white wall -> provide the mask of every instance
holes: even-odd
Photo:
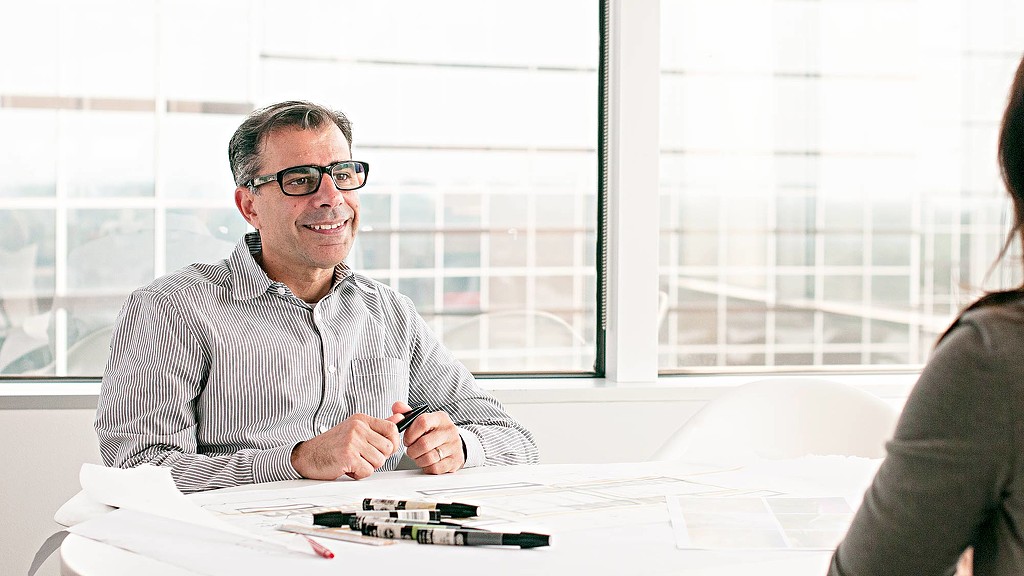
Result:
[[[95,408],[83,407],[81,402],[71,402],[69,408],[54,408],[52,399],[37,400],[16,397],[0,399],[0,491],[4,521],[0,522],[0,540],[7,552],[0,556],[0,574],[22,576],[26,574],[36,551],[48,536],[61,528],[51,518],[60,505],[79,490],[78,472],[83,462],[99,463],[100,459],[95,435],[92,430]],[[59,563],[55,553],[37,574],[49,576],[58,575]],[[95,407],[95,397],[85,400]]]
[[[25,576],[37,549],[49,535],[62,528],[51,519],[61,504],[79,491],[78,472],[83,462],[100,463],[98,448],[92,426],[96,397],[91,396],[0,396],[0,502],[4,520],[0,524],[0,541],[7,553],[0,554],[0,575]],[[729,389],[721,386],[700,388],[675,386],[667,387],[500,390],[493,391],[511,413],[534,433],[541,451],[542,463],[597,463],[643,461],[653,454],[665,439],[708,400]],[[907,388],[902,385],[875,390],[898,406]],[[60,563],[55,553],[37,573],[41,576],[57,576]]]

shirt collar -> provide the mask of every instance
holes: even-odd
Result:
[[[262,243],[258,231],[248,233],[239,241],[229,259],[229,263],[233,281],[232,295],[237,300],[246,300],[258,297],[279,284],[271,280],[256,261],[254,255],[262,251]],[[335,267],[333,279],[332,290],[336,289],[344,281],[353,274],[346,264],[342,262]]]

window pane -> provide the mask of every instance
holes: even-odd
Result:
[[[60,158],[59,174],[66,184],[68,195],[98,198],[153,196],[155,187],[154,153],[155,147],[155,118],[147,114],[111,112],[76,111],[62,114],[60,150],[64,151]]]
[[[51,210],[0,210],[0,374],[16,374],[44,369],[53,362],[53,352],[50,345],[50,311],[55,293],[55,213]]]
[[[117,0],[44,0],[0,4],[0,22],[13,23],[0,38],[0,252],[0,374],[99,375],[105,356],[107,333],[129,291],[190,263],[225,259],[248,227],[234,208],[233,184],[225,153],[229,137],[250,110],[280,100],[308,99],[339,108],[353,119],[353,157],[371,163],[373,176],[359,193],[361,229],[347,265],[406,293],[442,339],[456,324],[477,336],[455,341],[454,353],[478,370],[590,372],[596,356],[596,264],[599,4],[587,1],[493,3],[468,0],[374,2],[366,0],[345,3],[345,34],[311,34],[308,26],[280,25],[300,14],[331,15],[340,9],[334,0],[203,1]],[[245,30],[243,41],[222,31]]]
[[[746,0],[661,0],[661,249],[661,286],[670,299],[660,330],[660,370],[671,373],[739,365],[836,367],[923,364],[934,341],[959,309],[984,290],[1020,284],[1016,246],[995,274],[986,277],[1013,220],[995,161],[998,126],[1020,50],[1024,29],[1017,4],[943,0],[933,2]]]
[[[56,194],[57,160],[52,152],[57,149],[57,112],[51,111],[4,109],[0,108],[0,134],[12,136],[0,138],[0,174],[4,175],[0,180],[0,198],[52,197]]]

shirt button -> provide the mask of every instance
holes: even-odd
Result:
[[[332,374],[336,372],[337,370],[336,366],[334,365],[329,365],[328,368],[328,372],[332,373]]]
[[[326,425],[322,425],[318,427],[319,433],[322,433],[320,434],[327,432],[329,429],[330,428]]]
[[[283,286],[279,286],[277,289],[277,293],[280,295],[285,295],[287,291],[285,287]]]

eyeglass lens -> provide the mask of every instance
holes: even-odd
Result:
[[[313,166],[303,166],[286,170],[279,179],[283,192],[288,195],[303,195],[311,193],[319,188],[324,169]],[[366,173],[361,164],[354,162],[341,162],[328,167],[336,187],[341,190],[350,190],[359,188],[364,184]]]

